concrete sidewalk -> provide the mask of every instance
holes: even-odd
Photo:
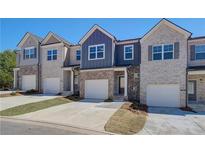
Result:
[[[0,111],[3,110],[13,107],[25,104],[36,102],[42,101],[50,99],[53,99],[58,97],[60,96],[47,95],[40,94],[36,95],[26,95],[18,96],[6,97],[0,98]]]
[[[183,111],[178,108],[174,108],[156,107],[149,107],[149,111],[147,120],[145,125],[143,129],[137,134],[154,135],[205,135],[205,112],[193,113],[194,112]]]

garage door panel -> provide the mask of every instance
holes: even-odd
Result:
[[[44,93],[53,94],[58,94],[60,91],[60,79],[58,78],[45,78],[44,80],[43,91]]]
[[[180,107],[180,94],[179,85],[177,84],[162,84],[160,85],[148,85],[147,90],[147,105],[150,106],[156,106],[173,107]]]
[[[36,75],[23,75],[22,78],[22,90],[27,91],[27,90],[36,89]]]
[[[107,99],[108,97],[108,80],[85,80],[85,98],[103,99]]]

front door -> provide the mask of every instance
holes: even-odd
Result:
[[[188,82],[188,100],[191,101],[196,101],[197,98],[196,95],[197,97],[196,92],[196,81],[195,80],[191,80],[189,81]]]
[[[124,76],[120,76],[119,79],[119,94],[122,95],[124,94]]]

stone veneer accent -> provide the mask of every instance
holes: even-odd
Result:
[[[196,86],[197,86],[196,88],[197,92],[196,90],[197,96],[197,102],[200,103],[205,103],[205,75],[188,75],[188,80],[196,80],[197,84]]]
[[[21,90],[22,86],[22,76],[25,75],[36,75],[36,89],[38,89],[38,65],[27,65],[23,66],[20,66],[20,68],[18,72],[19,80],[19,87]]]
[[[186,104],[186,79],[187,57],[187,37],[164,24],[163,23],[160,27],[141,43],[141,55],[140,76],[140,102],[144,104],[146,104],[146,95],[147,86],[151,84],[179,84],[180,86],[180,106],[185,106]],[[179,42],[179,59],[166,60],[148,61],[148,46],[150,45],[167,44],[172,44],[175,42]]]
[[[113,98],[114,92],[114,71],[112,70],[101,70],[97,71],[81,71],[80,74],[80,97],[84,98],[85,94],[85,80],[91,80],[104,79],[108,79],[108,96],[109,98]]]
[[[140,80],[139,76],[137,77],[133,75],[136,73],[138,73],[139,75],[140,71],[140,67],[138,66],[132,66],[127,68],[128,80],[128,99],[132,101],[133,100],[139,101],[140,99]]]

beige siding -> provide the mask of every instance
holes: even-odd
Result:
[[[146,104],[146,90],[148,85],[151,84],[179,84],[180,86],[180,100],[181,106],[185,106],[186,98],[186,78],[187,56],[187,38],[183,35],[164,24],[163,24],[145,40],[142,42],[141,47],[141,56],[140,77],[140,100],[141,102]],[[173,43],[175,42],[179,42],[180,44],[180,51],[179,59],[168,60],[152,61],[148,61],[148,46],[150,45],[165,44]]]
[[[76,51],[79,50],[80,50],[80,46],[74,46],[70,48],[70,65],[80,64],[80,61],[78,60],[76,60]]]
[[[191,60],[190,59],[190,46],[193,45],[201,45],[201,44],[205,45],[205,38],[203,39],[189,40],[188,43],[188,47],[189,45],[188,50],[188,65],[191,66],[201,66],[201,65],[205,66],[205,60],[193,60],[195,61]]]
[[[29,37],[25,42],[22,47],[20,53],[20,66],[31,65],[33,65],[38,64],[38,55],[39,53],[38,48],[38,44],[39,44],[37,40],[36,40],[31,36],[29,36]],[[30,47],[35,47],[37,50],[37,55],[35,59],[23,59],[23,51],[26,47],[27,48]]]
[[[62,93],[63,89],[63,73],[62,69],[64,62],[64,61],[66,54],[66,49],[62,43],[61,44],[49,45],[41,47],[41,65],[42,83],[42,88],[44,83],[43,83],[45,78],[60,78],[60,90]],[[57,60],[53,60],[49,61],[47,59],[47,51],[53,49],[57,49]]]

